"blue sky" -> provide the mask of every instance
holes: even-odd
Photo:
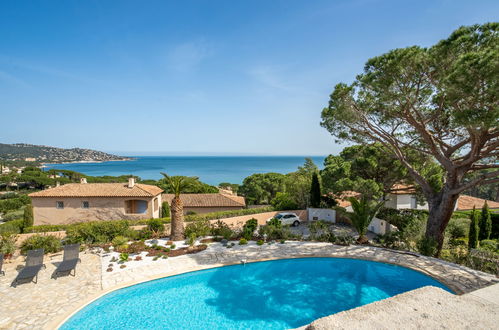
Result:
[[[372,0],[332,1],[241,1],[15,1],[0,1],[0,143],[22,142],[67,147],[85,147],[125,154],[233,154],[322,155],[341,151],[326,130],[319,126],[321,109],[327,104],[329,94],[336,83],[350,81],[361,71],[366,60],[394,48],[416,45],[429,46],[446,37],[459,26],[498,20],[499,1],[378,1]]]

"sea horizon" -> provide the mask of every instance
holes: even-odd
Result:
[[[304,155],[300,156],[266,155],[176,155],[122,155],[122,157],[133,158],[129,160],[97,161],[85,161],[61,163],[43,163],[44,170],[55,169],[71,170],[92,176],[109,176],[132,175],[137,176],[144,180],[150,179],[157,180],[162,178],[161,172],[174,175],[196,176],[203,182],[213,185],[217,185],[222,182],[241,184],[246,177],[256,173],[263,173],[272,172],[284,174],[296,171],[298,167],[304,164],[306,158],[311,158],[319,168],[323,168],[323,162],[326,156],[310,156]]]

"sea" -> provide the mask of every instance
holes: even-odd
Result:
[[[44,169],[64,169],[78,172],[92,176],[110,176],[131,175],[138,176],[142,179],[152,179],[156,180],[162,178],[161,172],[173,175],[193,176],[198,177],[203,182],[213,185],[217,185],[222,182],[226,182],[240,184],[246,177],[256,173],[276,172],[284,174],[296,171],[305,162],[305,158],[311,158],[318,167],[322,169],[325,156],[127,156],[133,160],[119,161],[74,163],[52,164],[45,164]]]

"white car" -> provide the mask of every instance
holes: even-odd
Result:
[[[268,219],[267,222],[268,222],[274,218],[276,218],[280,220],[283,225],[286,225],[299,226],[301,222],[299,216],[294,213],[278,213],[273,217]]]

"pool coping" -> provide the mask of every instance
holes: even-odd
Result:
[[[45,325],[43,329],[58,329],[70,318],[88,305],[111,292],[139,284],[172,276],[203,270],[241,264],[241,261],[229,261],[231,262],[217,263],[206,265],[197,265],[182,269],[173,270],[144,277],[138,280],[125,282],[105,289],[97,294],[92,295],[78,303],[76,306],[69,311],[57,317],[52,321]],[[363,260],[377,262],[394,265],[410,269],[431,277],[447,287],[457,295],[461,295],[465,293],[470,293],[463,290],[458,286],[445,278],[409,263],[405,264],[394,262],[386,258],[378,259],[369,257],[346,254],[342,255],[331,255],[331,253],[319,253],[299,254],[300,255],[292,254],[285,256],[279,256],[262,258],[247,260],[246,263],[250,263],[277,260],[290,259],[313,258],[338,258]],[[423,256],[413,253],[405,253],[400,251],[383,248],[370,247],[399,255],[406,254],[420,258],[426,258],[430,261],[437,262],[445,266],[445,264],[467,268],[438,259]]]

